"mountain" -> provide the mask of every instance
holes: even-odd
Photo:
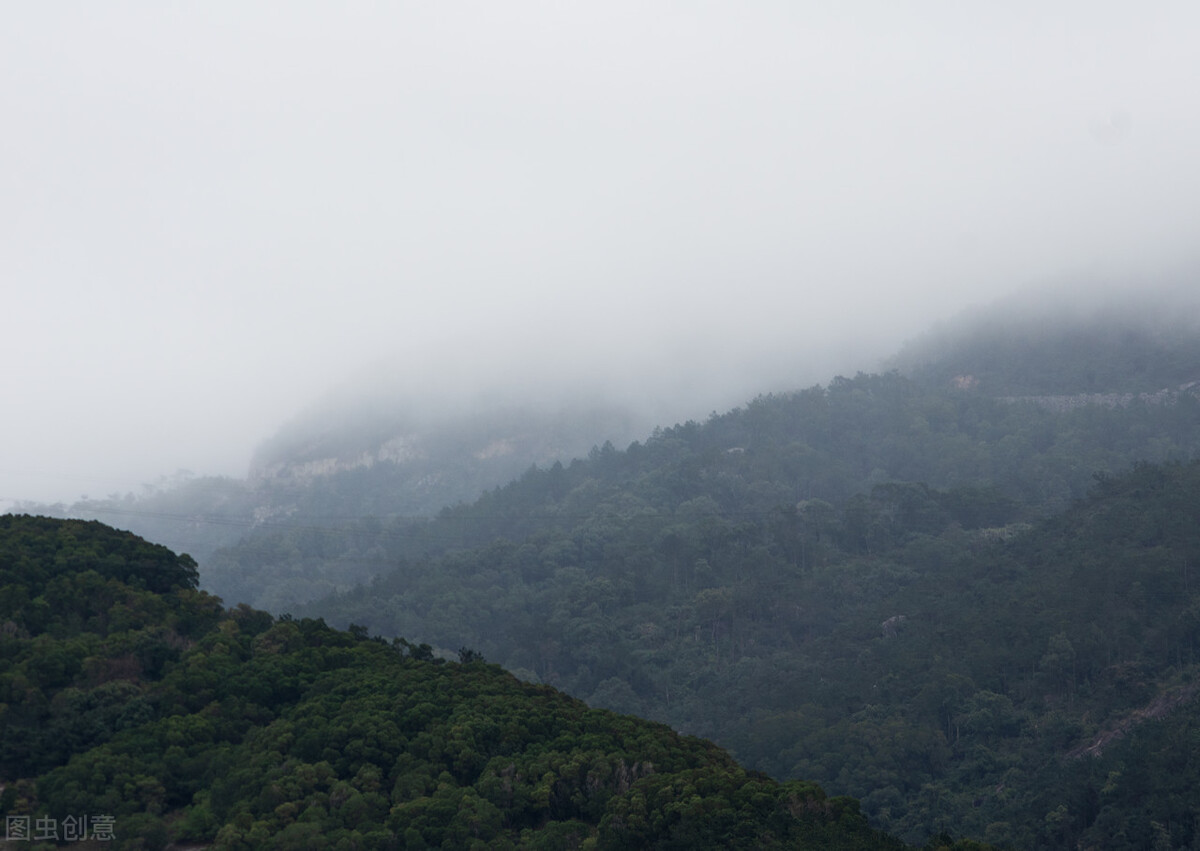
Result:
[[[1200,399],[1186,386],[1147,402],[1165,383],[1200,370],[1189,336],[1151,338],[1161,349],[1133,382],[1112,387],[1134,398],[1117,405],[1088,399],[1109,385],[1017,381],[1047,350],[1024,345],[1032,333],[1014,319],[1003,335],[967,334],[928,369],[839,378],[824,386],[758,398],[737,410],[657,431],[626,449],[598,447],[587,458],[533,470],[473,503],[447,508],[430,521],[358,524],[307,547],[301,534],[282,529],[224,552],[248,584],[284,585],[299,562],[318,577],[367,552],[380,576],[360,588],[293,610],[450,647],[463,640],[527,679],[548,683],[600,706],[641,714],[720,743],[752,767],[781,779],[806,778],[859,798],[875,824],[916,843],[949,826],[1012,847],[1147,847],[1156,842],[1185,846],[1194,839],[1187,770],[1168,766],[1171,742],[1191,737],[1195,585],[1188,571],[1194,547],[1184,528],[1154,518],[1192,515],[1200,450]],[[1005,339],[1012,355],[987,384],[947,380],[995,357]],[[1158,786],[1172,803],[1149,818],[1142,789]],[[1148,530],[1138,546],[1104,537],[1129,528]],[[1116,730],[1112,748],[1086,760],[1075,757]],[[1048,406],[1040,394],[1082,397],[1079,405]],[[1096,375],[1117,375],[1122,368],[1097,360]],[[1100,323],[1089,333],[1108,341],[1114,326]],[[1147,326],[1133,315],[1130,333]],[[1147,771],[1164,777],[1146,786]]]
[[[756,398],[740,408],[655,431],[623,448],[599,441],[584,457],[525,467],[517,478],[424,518],[297,512],[261,523],[201,563],[201,579],[235,599],[382,635],[405,635],[443,657],[469,646],[528,681],[554,686],[597,707],[639,714],[726,747],[747,766],[784,782],[816,781],[835,794],[857,797],[874,826],[919,844],[949,828],[1012,848],[1181,848],[1195,842],[1194,773],[1185,755],[1195,752],[1195,547],[1187,521],[1196,519],[1200,408],[1194,312],[1178,305],[1172,314],[1125,302],[1106,311],[1047,306],[1029,303],[946,327],[902,352],[891,370]],[[280,443],[298,469],[337,450],[350,460],[388,445],[387,430],[327,440],[308,437]],[[354,504],[395,497],[365,481]],[[377,459],[334,477],[387,467]]]
[[[530,475],[469,508],[443,514],[433,529],[513,527],[513,535],[432,558],[411,558],[365,587],[300,609],[441,645],[463,638],[509,668],[607,707],[642,714],[725,744],[751,766],[782,778],[807,777],[857,797],[879,825],[918,843],[947,825],[1016,847],[1068,847],[1089,828],[1096,813],[1074,809],[1059,835],[1045,829],[1047,797],[1073,794],[1057,784],[1057,765],[1096,731],[1178,687],[1197,672],[1191,611],[1200,599],[1187,565],[1195,563],[1190,505],[1200,504],[1200,466],[1144,467],[1101,483],[1088,501],[1043,520],[996,489],[966,487],[938,490],[919,483],[885,482],[836,506],[815,497],[772,507],[780,492],[747,474],[753,463],[781,471],[780,461],[757,453],[695,452],[676,465],[636,474],[634,456],[669,451],[653,440],[642,449]],[[1141,543],[1116,547],[1111,536],[1132,531]],[[1176,510],[1183,523],[1164,523]]]
[[[278,619],[245,606],[224,610],[217,599],[196,590],[195,564],[189,558],[96,523],[10,515],[0,517],[0,780],[0,806],[9,829],[66,841],[87,839],[117,848],[163,849],[187,844],[215,848],[789,848],[900,849],[903,844],[868,827],[854,800],[828,797],[813,783],[781,783],[743,769],[714,745],[648,722],[595,709],[544,686],[524,684],[464,648],[457,663],[435,658],[429,646],[369,637],[363,628],[335,631],[319,620]]]

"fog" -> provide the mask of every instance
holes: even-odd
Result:
[[[0,500],[65,500],[131,490],[182,467],[206,474],[242,475],[255,447],[297,412],[348,380],[422,388],[430,404],[483,389],[541,399],[553,392],[610,393],[667,417],[697,416],[765,390],[798,387],[872,365],[934,322],[1014,291],[1065,279],[1135,286],[1188,259],[1200,214],[1200,60],[1194,47],[1200,9],[1191,3],[1005,3],[989,10],[958,3],[735,3],[53,4],[10,3],[0,35],[0,276],[5,290],[0,319]]]

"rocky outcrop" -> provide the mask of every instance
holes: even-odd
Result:
[[[1030,403],[1054,412],[1061,413],[1089,406],[1096,406],[1110,408],[1127,407],[1136,403],[1146,405],[1157,405],[1174,404],[1183,395],[1200,396],[1200,381],[1194,381],[1181,385],[1177,390],[1161,389],[1152,393],[1099,393],[1064,395],[1000,397],[1002,401],[1013,403],[1023,402]]]
[[[1066,754],[1068,759],[1079,759],[1086,756],[1099,757],[1110,744],[1125,737],[1131,729],[1147,721],[1163,718],[1181,705],[1194,699],[1200,690],[1200,684],[1194,683],[1184,687],[1164,692],[1144,707],[1133,711],[1125,718],[1110,726],[1093,738],[1090,744],[1078,746]]]

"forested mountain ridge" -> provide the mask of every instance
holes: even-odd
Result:
[[[868,827],[853,799],[829,798],[813,783],[779,783],[744,770],[711,744],[635,718],[590,708],[545,686],[524,684],[464,648],[457,664],[434,658],[428,646],[371,638],[361,626],[339,633],[318,620],[277,619],[244,606],[225,611],[217,599],[196,590],[192,560],[99,524],[11,515],[0,517],[0,616],[6,623],[0,634],[0,810],[10,828],[66,841],[96,837],[112,848],[162,849],[174,842],[224,849],[293,848],[789,848],[900,849],[903,844]]]
[[[885,483],[837,508],[812,498],[775,511],[733,494],[728,508],[712,497],[683,492],[671,511],[649,502],[662,483],[648,480],[639,488],[604,486],[604,472],[621,482],[624,453],[603,453],[571,488],[571,468],[531,473],[494,497],[443,516],[464,526],[509,522],[518,530],[537,512],[539,529],[435,558],[410,560],[364,589],[308,607],[342,623],[349,618],[445,645],[451,631],[506,665],[603,705],[645,715],[720,741],[751,765],[780,777],[809,777],[860,798],[876,822],[916,842],[948,825],[1015,847],[1070,847],[1084,835],[1098,836],[1099,803],[1086,803],[1099,761],[1071,767],[1062,758],[1096,733],[1196,672],[1197,586],[1189,566],[1195,562],[1200,465],[1145,466],[1122,477],[1102,478],[1092,496],[1061,516],[1031,523],[1020,505],[991,490]],[[729,470],[751,453],[714,453],[700,481],[733,487]],[[1107,805],[1109,817],[1136,820],[1116,799]],[[1185,805],[1169,821],[1177,828],[1195,814]],[[528,499],[539,492],[560,497],[540,507]]]

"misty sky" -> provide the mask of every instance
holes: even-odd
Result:
[[[382,361],[397,379],[447,388],[516,380],[535,390],[580,375],[636,396],[685,398],[699,417],[716,405],[866,367],[936,319],[1038,282],[1102,273],[1119,280],[1189,260],[1200,219],[1200,6],[1194,3],[1012,2],[264,3],[44,2],[7,2],[0,34],[0,375],[0,501],[122,494],[175,469],[241,475],[257,442],[340,381]]]

